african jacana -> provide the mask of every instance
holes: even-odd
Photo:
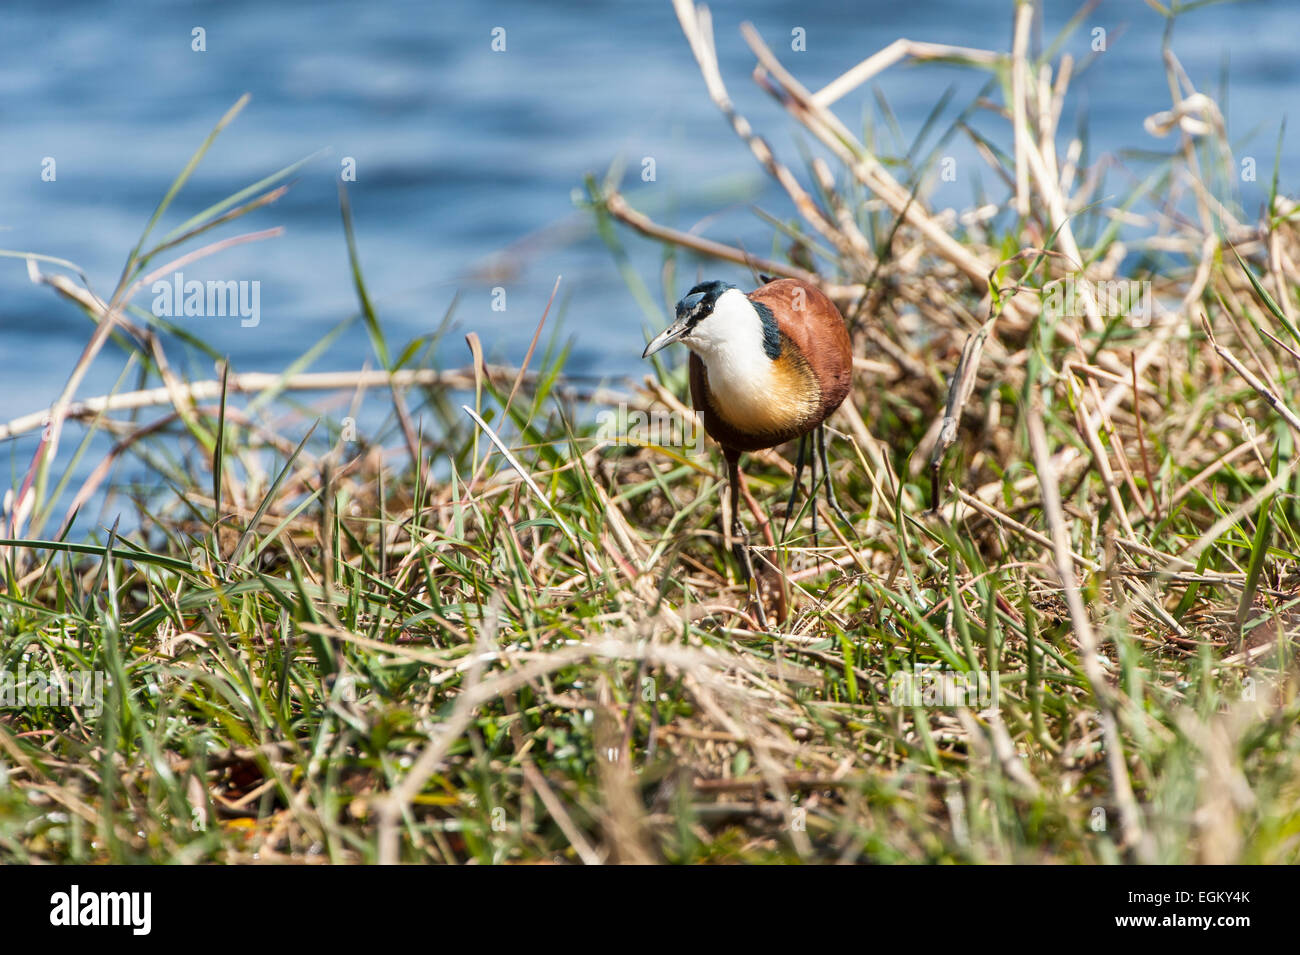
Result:
[[[676,304],[676,320],[645,347],[643,359],[679,340],[691,350],[689,377],[694,407],[700,412],[707,433],[721,444],[728,469],[733,540],[743,543],[745,536],[739,516],[739,454],[769,448],[800,438],[792,503],[803,468],[807,437],[815,432],[829,503],[843,518],[830,483],[822,424],[842,402],[851,388],[852,350],[844,319],[834,303],[816,287],[793,278],[769,281],[748,295],[729,283],[713,280],[696,285]],[[747,582],[753,575],[746,546],[738,542],[737,555]],[[760,599],[757,603],[761,623],[765,622]]]

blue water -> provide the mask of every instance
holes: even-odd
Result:
[[[459,290],[456,326],[435,357],[446,368],[468,361],[462,332],[477,331],[493,357],[519,361],[557,275],[564,276],[555,322],[573,344],[572,371],[602,375],[637,373],[647,318],[621,280],[609,253],[571,197],[585,175],[625,161],[624,188],[632,203],[666,222],[765,254],[772,253],[771,229],[752,214],[753,204],[788,219],[794,212],[713,108],[668,2],[284,3],[245,2],[112,4],[7,0],[0,32],[0,247],[57,255],[78,262],[101,295],[110,293],[129,251],[166,188],[222,113],[245,91],[253,102],[218,141],[163,223],[163,231],[245,185],[324,147],[330,152],[301,171],[287,197],[221,234],[284,225],[281,238],[233,249],[185,269],[186,278],[260,281],[261,322],[247,329],[233,318],[184,319],[241,370],[278,370],[356,309],[339,217],[337,185],[343,157],[355,159],[358,181],[349,185],[362,261],[371,291],[393,347],[433,330]],[[815,89],[899,36],[997,49],[1010,46],[1010,0],[793,4],[750,0],[712,5],[724,75],[736,103],[792,166],[801,169],[797,129],[749,77],[754,61],[736,28],[749,18],[805,84]],[[1243,205],[1254,216],[1271,173],[1279,118],[1294,100],[1300,11],[1290,0],[1261,0],[1198,10],[1178,20],[1173,47],[1196,84],[1215,94],[1226,69],[1229,123],[1237,153],[1258,158],[1260,182],[1243,186]],[[1142,118],[1169,105],[1159,47],[1164,20],[1143,2],[1107,0],[1066,47],[1086,57],[1092,26],[1107,28],[1108,51],[1074,86],[1061,127],[1071,133],[1086,112],[1094,156],[1106,150],[1171,148],[1143,133]],[[53,401],[92,330],[82,313],[29,281],[21,261],[0,260],[0,420],[35,410]],[[910,138],[948,84],[958,87],[947,119],[963,108],[987,78],[959,68],[896,66],[877,80]],[[997,180],[959,136],[950,147],[962,174],[931,197],[935,206],[967,206],[977,181],[996,193]],[[370,354],[359,324],[319,361],[318,369],[355,368]],[[634,268],[658,295],[660,249],[624,230]],[[123,355],[111,347],[101,355],[79,395],[110,391],[122,369]],[[835,107],[852,128],[875,106],[870,89],[861,89]],[[35,442],[20,439],[0,448],[7,477],[25,470]],[[1045,35],[1050,39],[1077,6],[1048,0]],[[1282,187],[1294,189],[1298,165],[1293,135],[1283,150]],[[707,272],[744,283],[744,270],[706,265]],[[806,30],[806,52],[789,50],[794,27]],[[654,157],[656,181],[641,182],[642,158]],[[206,53],[190,49],[194,27],[206,30]],[[195,360],[181,370],[207,378],[211,363]],[[56,160],[57,180],[41,181],[44,157]],[[495,27],[505,28],[506,52],[490,49]],[[495,286],[506,289],[506,311],[491,309]]]

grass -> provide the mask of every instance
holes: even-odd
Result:
[[[239,374],[188,382],[173,372],[166,347],[205,348],[130,303],[149,276],[269,231],[218,239],[161,267],[156,261],[278,198],[291,166],[148,242],[208,144],[167,193],[108,301],[93,295],[70,263],[18,252],[36,276],[95,320],[91,341],[55,407],[0,426],[5,440],[36,439],[31,465],[5,500],[0,672],[103,673],[103,700],[0,710],[0,859],[11,862],[1296,862],[1300,856],[1300,739],[1295,650],[1300,550],[1297,285],[1296,207],[1273,187],[1263,219],[1248,225],[1230,188],[1235,164],[1216,102],[1194,91],[1168,47],[1173,106],[1163,147],[1137,174],[1056,130],[1071,78],[1088,64],[1029,54],[1032,7],[1019,4],[1011,54],[899,43],[890,56],[955,61],[989,74],[990,87],[941,133],[938,110],[911,144],[889,122],[854,135],[747,30],[761,82],[820,146],[800,180],[731,109],[705,16],[680,0],[678,14],[712,96],[759,162],[789,193],[797,219],[777,218],[767,260],[649,220],[608,182],[588,182],[590,211],[642,304],[674,301],[688,254],[814,278],[842,303],[859,358],[854,392],[833,421],[832,476],[852,527],[822,514],[818,536],[802,499],[783,547],[759,549],[789,582],[791,614],[767,633],[757,630],[720,531],[720,457],[609,442],[589,423],[600,408],[683,409],[684,370],[657,364],[646,383],[594,389],[563,375],[564,348],[546,341],[546,314],[520,368],[474,364],[437,371],[437,337],[391,344],[367,292],[345,197],[342,214],[360,309],[380,370],[339,376],[307,372],[328,339],[277,376]],[[925,188],[953,135],[978,142],[1002,194],[957,221],[928,209]],[[789,448],[752,456],[746,470],[761,513],[781,524],[792,471]],[[1081,295],[1070,308],[1052,305],[1067,279],[1150,282],[1150,317]],[[109,340],[128,356],[119,390],[98,400],[74,400],[85,370]],[[649,292],[622,253],[629,227],[665,243],[662,297]],[[83,509],[105,491],[134,515],[128,533],[91,524]],[[358,434],[351,420],[376,387],[389,408],[380,425]],[[72,420],[86,433],[57,482],[51,465]],[[69,476],[105,434],[113,446],[79,489]],[[338,396],[330,405],[299,400],[314,390]]]

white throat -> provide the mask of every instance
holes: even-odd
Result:
[[[745,294],[738,289],[728,289],[719,296],[712,313],[697,324],[683,341],[704,362],[710,387],[719,406],[729,410],[728,416],[744,420],[770,400],[773,380],[773,363],[764,350],[764,328],[759,314]]]

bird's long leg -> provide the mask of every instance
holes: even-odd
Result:
[[[826,448],[825,431],[825,424],[817,426],[817,444],[826,490],[827,501],[842,522],[852,529],[852,523],[841,508],[836,497],[830,473]]]
[[[741,493],[760,530],[764,541],[774,554],[778,551],[771,524],[750,491],[744,472],[740,470],[739,475]],[[783,623],[788,618],[788,605],[787,582],[784,574],[779,574],[780,585],[775,593],[777,604],[777,623]]]
[[[818,513],[817,502],[818,480],[818,459],[815,446],[810,457],[810,484],[809,497],[812,525],[812,545],[815,552],[818,545]]]
[[[800,486],[802,472],[804,468],[807,438],[806,434],[801,436],[799,440],[796,460],[794,478],[789,499],[787,503],[786,513],[782,528],[781,539],[785,539],[790,519],[794,511],[794,507]]]
[[[763,606],[761,591],[753,568],[746,531],[740,518],[740,507],[741,493],[739,467],[739,452],[729,448],[723,450],[727,465],[731,508],[731,524],[730,533],[734,553],[741,569],[747,590],[756,609],[756,614],[760,627],[765,630],[769,628]]]

